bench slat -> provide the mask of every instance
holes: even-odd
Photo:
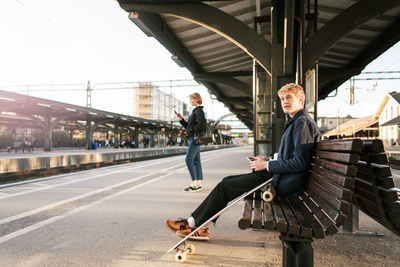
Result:
[[[300,226],[287,201],[285,198],[280,198],[281,207],[283,211],[286,216],[288,223],[288,233],[291,234],[298,235],[300,232]]]
[[[326,236],[325,233],[323,226],[316,219],[311,213],[311,212],[307,206],[298,198],[294,198],[293,197],[292,202],[294,205],[295,210],[296,208],[301,211],[303,215],[312,227],[313,235],[316,238],[321,239],[319,238],[323,238]]]
[[[344,140],[326,141],[318,142],[316,146],[318,150],[341,151],[358,152],[360,152],[363,147],[363,143],[362,140],[358,139],[353,139],[351,140]]]
[[[366,198],[365,199],[363,195],[357,195],[357,199],[359,204],[360,209],[368,215],[370,216],[372,215],[376,217],[380,217],[381,213],[380,214],[379,208],[376,202],[369,200],[371,199]]]
[[[396,213],[400,214],[400,201],[398,200],[396,201],[395,201],[391,203],[386,203],[385,208],[386,206],[386,208],[389,213],[398,214]]]
[[[312,168],[312,172],[316,173],[334,183],[343,187],[350,188],[354,188],[354,179],[347,177],[332,171],[319,166],[313,165]]]
[[[303,200],[309,208],[313,213],[315,217],[319,220],[322,225],[327,233],[331,234],[331,235],[338,232],[339,230],[336,226],[334,222],[323,212],[321,210],[314,201],[311,200],[307,195],[303,194],[302,196]]]
[[[362,161],[374,163],[379,164],[385,164],[389,162],[388,155],[385,153],[367,153],[360,155],[360,160]]]
[[[384,146],[382,140],[378,139],[373,139],[375,140],[363,140],[364,146],[362,150],[363,154],[365,152],[378,153],[385,152],[384,150]]]
[[[370,166],[368,166],[361,163],[363,162],[359,162],[357,169],[363,172],[372,173],[377,176],[382,177],[387,177],[392,176],[391,168],[390,167],[385,165],[373,164]]]
[[[330,204],[320,197],[315,195],[314,195],[310,198],[313,200],[318,203],[318,204],[324,211],[334,222],[337,227],[343,225],[347,218],[343,213],[334,208],[330,206]]]
[[[318,197],[319,199],[323,199],[333,207],[339,211],[348,212],[350,209],[350,204],[344,201],[340,200],[336,198],[330,194],[324,189],[314,183],[309,183],[308,187],[306,191],[308,195],[312,195]]]
[[[269,230],[274,230],[274,218],[273,216],[271,203],[264,202],[264,213],[263,211],[264,217],[264,229]]]
[[[275,226],[278,232],[286,232],[287,228],[287,222],[283,212],[280,206],[280,202],[278,197],[276,197],[272,203],[272,209],[275,216],[274,215],[275,222]]]
[[[379,187],[378,187],[380,194],[381,192],[381,197],[386,201],[390,201],[390,202],[394,201],[399,200],[399,192],[397,188],[392,188],[386,189]]]
[[[262,229],[262,201],[260,197],[254,199],[253,207],[254,207],[253,213],[252,226],[252,227],[256,229]],[[257,192],[257,194],[260,194],[260,192]]]
[[[325,168],[336,172],[347,176],[351,176],[351,177],[356,175],[357,168],[355,166],[338,163],[325,160],[318,159],[314,158],[314,164],[317,165],[321,166]]]
[[[312,237],[312,228],[310,224],[299,209],[294,207],[295,205],[292,198],[288,198],[287,201],[296,218],[300,225],[300,233],[299,235],[303,237]]]
[[[350,201],[352,196],[352,192],[349,190],[339,186],[324,179],[324,177],[312,172],[312,174],[310,178],[310,182],[312,182],[319,185],[319,186],[323,188],[327,191],[332,194],[337,198],[342,199],[349,201]]]
[[[354,154],[344,153],[335,152],[319,151],[318,150],[315,152],[315,156],[319,158],[324,159],[332,160],[347,163],[354,164],[358,162],[359,158],[358,154]]]
[[[252,204],[253,202],[252,198],[245,198],[243,208],[241,213],[241,217],[238,222],[238,227],[243,230],[247,229],[251,227],[252,209]]]
[[[387,177],[381,177],[373,175],[373,171],[366,171],[369,169],[365,168],[361,169],[362,168],[358,168],[356,177],[361,180],[366,182],[373,183],[374,183],[382,187],[383,188],[391,188],[395,187],[395,185],[392,177],[391,176]]]

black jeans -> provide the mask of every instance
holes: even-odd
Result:
[[[226,177],[218,183],[218,184],[192,214],[192,216],[195,220],[196,226],[197,227],[201,225],[214,215],[225,207],[226,207],[228,203],[238,197],[244,193],[249,191],[264,182],[273,177],[268,171],[261,171],[247,174],[235,175]],[[214,222],[217,220],[215,218]]]

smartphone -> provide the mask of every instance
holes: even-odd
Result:
[[[252,156],[248,156],[247,159],[250,161],[254,161],[254,158]]]

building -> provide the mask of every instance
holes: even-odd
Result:
[[[379,124],[378,126],[379,117],[377,114],[359,118],[352,118],[341,124],[340,124],[335,128],[326,132],[321,135],[321,139],[339,139],[354,138],[371,139],[379,137]]]
[[[322,133],[326,132],[335,128],[339,125],[340,125],[352,119],[354,119],[349,115],[345,117],[318,117],[317,123],[319,128]]]
[[[400,135],[398,126],[400,122],[400,93],[396,92],[391,92],[386,95],[382,101],[379,108],[380,114],[379,119],[379,123],[380,139],[382,139],[384,143],[385,147],[398,146],[400,141]]]
[[[177,99],[170,94],[168,94],[160,90],[156,86],[151,83],[139,83],[133,90],[133,116],[139,117],[147,119],[159,120],[168,121],[176,120],[176,117],[174,113],[174,110],[181,114],[185,116],[189,115],[188,106],[187,104]]]
[[[400,93],[392,92],[384,96],[378,109],[374,115],[370,115],[362,118],[355,118],[347,121],[341,124],[337,127],[324,133],[322,136],[323,139],[330,138],[328,139],[337,138],[350,138],[354,137],[363,138],[378,138],[383,140],[385,147],[389,147],[398,146],[400,142],[400,134],[398,125],[400,125]]]

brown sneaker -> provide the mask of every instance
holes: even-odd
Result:
[[[209,239],[209,233],[208,229],[199,229],[199,230],[188,238],[188,239],[195,240],[201,240],[208,241]],[[176,231],[176,234],[182,237],[185,237],[197,228],[190,228],[185,230],[180,230]]]
[[[174,232],[181,230],[185,230],[190,229],[190,228],[186,219],[180,218],[177,220],[167,220],[165,223],[165,224],[168,228]]]

